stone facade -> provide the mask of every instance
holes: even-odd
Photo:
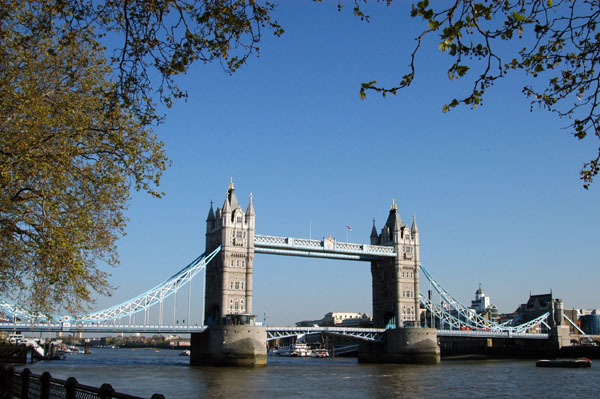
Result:
[[[244,211],[239,203],[235,193],[233,182],[230,183],[222,209],[218,207],[214,212],[212,204],[206,221],[206,253],[210,252],[221,245],[221,251],[209,264],[206,269],[205,312],[205,318],[204,323],[209,326],[214,324],[221,325],[226,322],[227,316],[239,314],[252,314],[252,286],[254,251],[255,217],[251,194],[248,208]]]
[[[378,235],[374,220],[370,241],[372,245],[393,246],[397,255],[395,258],[376,261],[371,262],[373,306],[373,324],[374,328],[420,326],[419,276],[420,264],[419,241],[419,233],[415,216],[411,227],[404,225],[397,209],[397,205],[393,201],[386,223]]]
[[[257,367],[267,365],[266,331],[264,327],[245,325],[229,325],[217,326],[213,325],[204,332],[191,334],[191,348],[190,365],[197,365],[224,366],[234,366]]]

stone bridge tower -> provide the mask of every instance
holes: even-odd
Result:
[[[420,326],[419,272],[420,268],[419,235],[415,216],[411,228],[404,224],[398,212],[396,204],[393,200],[388,218],[379,235],[373,222],[372,232],[370,237],[372,245],[393,246],[397,256],[393,258],[371,262],[373,307],[373,322],[375,328]]]
[[[206,222],[206,249],[207,253],[221,245],[221,251],[206,267],[205,308],[205,325],[222,325],[236,315],[252,315],[252,286],[254,251],[255,217],[251,193],[248,208],[244,211],[239,203],[235,193],[233,182],[231,180],[222,209],[217,206],[216,213],[211,205]]]

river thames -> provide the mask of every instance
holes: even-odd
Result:
[[[188,357],[180,356],[178,350],[92,348],[93,353],[72,355],[61,361],[43,361],[27,365],[36,375],[48,370],[54,377],[64,379],[73,375],[80,383],[99,387],[103,383],[110,383],[116,391],[148,398],[154,393],[162,393],[167,399],[204,398],[345,398],[513,398],[517,397],[538,398],[600,398],[600,364],[593,364],[591,369],[558,369],[536,368],[533,360],[510,360],[444,361],[436,366],[402,365],[370,365],[358,364],[355,358],[342,358],[326,359],[269,357],[267,368],[190,367]]]

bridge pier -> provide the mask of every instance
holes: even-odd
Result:
[[[267,362],[266,337],[266,327],[250,325],[213,325],[201,333],[191,333],[190,365],[229,366],[257,367],[266,366]]]
[[[404,364],[438,364],[440,361],[440,348],[437,342],[437,333],[436,329],[430,328],[396,328],[386,330],[385,340],[383,343],[371,342],[361,342],[359,346],[358,361],[362,363],[381,363]]]

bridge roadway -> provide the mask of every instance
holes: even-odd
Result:
[[[165,325],[133,325],[99,324],[38,323],[21,323],[0,323],[0,331],[14,332],[18,331],[22,333],[29,332],[49,332],[88,333],[108,334],[113,333],[140,333],[157,334],[161,333],[176,334],[198,333],[206,330],[207,326]],[[333,327],[267,327],[267,340],[303,335],[322,333],[347,336],[362,340],[382,342],[386,330],[373,328]],[[516,333],[509,331],[505,332],[489,330],[438,330],[438,336],[443,336],[493,338],[547,339],[550,335],[539,333]]]

